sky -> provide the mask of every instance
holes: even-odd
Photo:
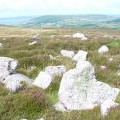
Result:
[[[24,16],[28,16],[45,15],[54,15],[59,14],[57,15],[76,14],[111,14],[120,15],[120,0],[0,0],[0,17],[9,17]]]

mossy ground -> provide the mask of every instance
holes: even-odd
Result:
[[[120,31],[116,30],[98,29],[69,29],[29,29],[0,27],[0,41],[4,46],[0,51],[0,56],[4,56],[13,58],[18,60],[20,64],[17,69],[18,72],[23,73],[33,79],[39,74],[39,72],[49,65],[59,65],[63,64],[63,65],[67,66],[67,69],[73,68],[75,66],[75,62],[67,58],[60,56],[60,50],[65,49],[69,50],[73,50],[76,52],[79,50],[84,50],[88,52],[88,60],[95,66],[96,76],[97,79],[106,83],[114,87],[120,88],[120,76],[116,75],[119,71],[120,59],[120,41],[117,37],[117,40],[103,37],[106,34],[119,36]],[[43,117],[47,120],[75,120],[73,119],[80,120],[119,120],[120,116],[120,107],[115,108],[111,110],[108,115],[104,118],[101,117],[99,108],[95,108],[94,110],[80,111],[75,111],[67,113],[58,112],[53,109],[52,105],[57,102],[58,98],[57,93],[58,92],[61,78],[57,76],[54,82],[47,90],[42,90],[38,88],[30,87],[26,87],[22,90],[16,93],[11,93],[5,89],[3,85],[0,85],[0,120],[19,120],[22,118],[26,118],[32,120]],[[90,40],[86,41],[81,41],[77,39],[65,38],[64,39],[64,35],[76,33],[77,32],[81,32],[86,33]],[[28,44],[33,41],[32,40],[31,36],[35,34],[40,32],[41,38],[36,45],[29,46]],[[102,55],[98,54],[97,50],[98,50],[100,46],[106,44],[111,50],[107,53]],[[49,57],[50,54],[54,56],[59,56],[57,60],[50,60]],[[108,69],[103,70],[99,67],[104,64]],[[37,67],[31,71],[29,70],[32,65]],[[107,60],[111,57],[113,57],[113,61]],[[120,97],[119,95],[117,101],[120,102]],[[54,38],[53,35],[57,35]]]

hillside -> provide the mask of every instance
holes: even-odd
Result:
[[[30,78],[34,82],[39,73],[45,69],[45,67],[50,66],[64,65],[67,69],[67,71],[74,68],[77,63],[70,58],[62,56],[60,53],[61,50],[65,50],[74,51],[75,55],[79,50],[83,50],[88,52],[87,60],[94,66],[96,79],[107,84],[112,87],[120,88],[120,69],[119,67],[120,63],[119,58],[120,60],[120,30],[106,29],[57,29],[28,29],[11,27],[0,27],[0,43],[4,45],[0,49],[0,57],[7,57],[12,58],[20,62],[16,69],[16,72],[9,75],[11,76],[17,73],[20,73]],[[0,84],[0,120],[20,120],[24,119],[31,120],[37,120],[44,117],[44,120],[119,120],[120,114],[120,108],[119,106],[115,108],[111,108],[107,116],[103,117],[101,116],[100,107],[96,107],[90,110],[79,110],[68,112],[61,112],[56,110],[53,106],[58,100],[58,92],[61,84],[62,76],[55,76],[53,83],[50,84],[48,88],[44,89],[36,86],[25,84],[23,81],[21,87],[18,91],[14,92],[9,91],[4,82]],[[80,33],[84,33],[88,37],[88,41],[82,41],[78,38],[68,37],[67,39],[64,35],[72,35],[77,32]],[[108,46],[109,50],[106,54],[99,54],[98,49],[103,45]],[[35,41],[31,38],[36,34],[40,34],[40,38],[35,44],[29,45]],[[120,103],[120,95],[117,96],[116,102]],[[51,55],[58,59],[51,59],[49,55]],[[9,82],[16,80],[17,79],[10,79]],[[7,65],[6,64],[1,67],[1,69],[3,68]],[[5,73],[1,70],[1,75]],[[102,93],[106,95],[106,91]],[[102,69],[104,65],[106,68]],[[10,71],[10,65],[8,69]]]
[[[80,27],[85,28],[119,28],[119,22],[115,21],[116,20],[118,19],[118,16],[114,16],[100,15],[63,15],[51,16],[47,15],[49,16],[42,16],[31,19],[21,24],[22,26],[27,27],[39,27],[48,28],[50,27],[55,28],[59,27],[66,28],[82,28]],[[110,23],[109,21],[114,21],[114,23],[112,22]]]

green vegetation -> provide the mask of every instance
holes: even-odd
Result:
[[[64,49],[77,51],[82,49],[88,51],[88,60],[95,66],[96,76],[97,79],[104,82],[109,84],[112,86],[120,88],[120,78],[117,74],[119,70],[120,60],[120,40],[116,40],[102,37],[103,33],[113,35],[119,35],[119,31],[103,29],[63,29],[26,29],[1,27],[0,30],[1,31],[0,36],[0,43],[3,43],[4,48],[0,49],[0,56],[4,56],[13,58],[18,60],[20,64],[17,69],[18,72],[23,73],[33,79],[39,74],[39,72],[49,65],[59,65],[64,64],[69,69],[75,67],[75,62],[67,58],[60,56],[60,50]],[[54,110],[55,109],[51,106],[56,103],[58,99],[58,95],[57,95],[59,88],[61,77],[56,77],[54,82],[48,89],[44,90],[37,88],[28,86],[16,93],[11,93],[5,89],[3,85],[0,85],[0,120],[19,120],[23,118],[30,120],[35,120],[42,117],[46,120],[119,120],[120,116],[120,107],[115,108],[110,110],[109,114],[105,118],[101,117],[100,112],[100,108],[96,108],[93,110],[81,111],[65,112],[65,113]],[[72,34],[76,32],[82,32],[90,36],[90,40],[86,41],[79,41],[78,39],[64,38],[63,36],[68,34]],[[36,33],[41,33],[41,39],[38,44],[31,46],[27,45],[32,41],[31,37]],[[104,44],[109,46],[110,50],[107,54],[99,55],[97,51],[101,45],[105,45]],[[58,56],[58,60],[50,60],[49,57],[50,54],[54,56]],[[103,70],[99,67],[104,64],[108,69]],[[30,66],[36,66],[35,69],[30,71]],[[113,60],[111,63],[108,59],[113,56]],[[51,38],[52,34],[58,36]],[[120,102],[120,97],[119,95],[117,101]],[[97,40],[93,38],[97,35]]]
[[[110,47],[118,47],[119,49],[120,45],[120,40],[115,40],[111,42],[108,44]]]
[[[24,27],[33,27],[40,28],[38,27],[49,28],[47,27],[52,28],[50,27],[55,28],[59,28],[57,27],[64,28],[82,28],[80,27],[85,28],[120,28],[119,26],[120,20],[119,16],[100,15],[45,15],[47,16],[42,16],[29,19],[30,20],[26,21],[27,22],[21,25]]]

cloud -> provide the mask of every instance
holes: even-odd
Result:
[[[120,1],[118,0],[0,0],[0,14],[3,16],[9,16],[26,15],[33,15],[54,14],[83,14],[91,13],[111,14],[115,14],[120,13]]]

